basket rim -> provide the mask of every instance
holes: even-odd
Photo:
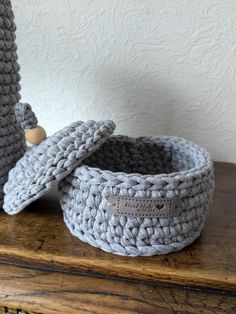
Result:
[[[76,178],[81,177],[81,173],[90,173],[91,176],[113,177],[121,180],[125,178],[136,181],[140,184],[144,181],[148,181],[153,184],[163,181],[169,184],[173,182],[177,183],[176,181],[184,182],[188,181],[192,181],[196,178],[201,178],[213,173],[213,162],[209,153],[206,149],[181,137],[161,135],[157,136],[145,136],[133,138],[128,136],[114,135],[109,138],[124,139],[132,141],[150,141],[160,139],[166,139],[172,141],[177,141],[187,145],[192,148],[196,151],[196,155],[199,155],[199,164],[194,167],[185,170],[168,173],[160,173],[155,175],[149,174],[143,174],[136,172],[132,173],[128,173],[121,171],[114,171],[103,169],[96,167],[83,164],[72,172],[71,175]]]

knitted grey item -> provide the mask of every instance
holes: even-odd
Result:
[[[205,221],[214,186],[213,173],[213,165],[209,155],[204,149],[181,138],[164,136],[156,137],[143,137],[135,139],[123,136],[112,136],[105,144],[72,173],[59,183],[60,200],[64,215],[64,221],[73,235],[86,242],[105,251],[128,256],[163,254],[178,250],[193,242],[199,236]],[[165,218],[145,218],[111,214],[108,210],[108,198],[112,195],[127,196],[133,198],[171,199],[176,196],[182,203],[182,209],[177,216]]]
[[[86,122],[79,121],[74,123],[53,135],[48,138],[40,144],[34,146],[26,152],[22,158],[18,161],[15,167],[10,171],[8,181],[3,188],[5,193],[3,209],[10,214],[15,214],[19,212],[32,202],[39,198],[57,182],[61,180],[75,169],[83,160],[89,156],[102,145],[113,132],[115,128],[114,122],[108,120],[103,122],[90,121]]]
[[[37,118],[36,118],[35,114],[32,110],[31,106],[27,103],[20,103],[20,102],[15,105],[15,110],[16,118],[18,122],[23,130],[28,129],[34,128],[37,126],[38,122]]]
[[[15,33],[16,27],[14,22],[14,18],[10,0],[0,0],[0,206],[2,206],[3,200],[3,187],[7,179],[8,173],[11,168],[13,168],[17,160],[21,158],[25,151],[25,142],[23,132],[16,120],[14,109],[15,104],[19,101],[20,97],[19,93],[20,89],[19,81],[20,79],[19,70],[19,66],[17,62],[17,57],[15,39]]]

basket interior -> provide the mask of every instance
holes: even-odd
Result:
[[[167,173],[177,172],[191,169],[199,166],[202,160],[202,155],[196,147],[189,142],[170,137],[148,137],[136,138],[136,139],[124,136],[113,136],[104,143],[97,152],[84,161],[84,164],[91,167],[99,168],[102,170],[109,170],[113,172],[138,173],[145,175],[148,174],[153,175]]]

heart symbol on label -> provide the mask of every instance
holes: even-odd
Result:
[[[164,205],[162,204],[157,204],[156,207],[158,210],[162,210],[164,207]]]

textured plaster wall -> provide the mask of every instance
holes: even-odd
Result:
[[[22,79],[22,98],[33,105],[40,122],[50,134],[75,120],[100,119],[112,118],[117,124],[117,133],[125,133],[130,135],[173,134],[185,137],[208,148],[216,160],[236,162],[236,0],[201,0],[197,1],[181,0],[93,0],[12,0],[18,28],[17,35],[18,50]]]

